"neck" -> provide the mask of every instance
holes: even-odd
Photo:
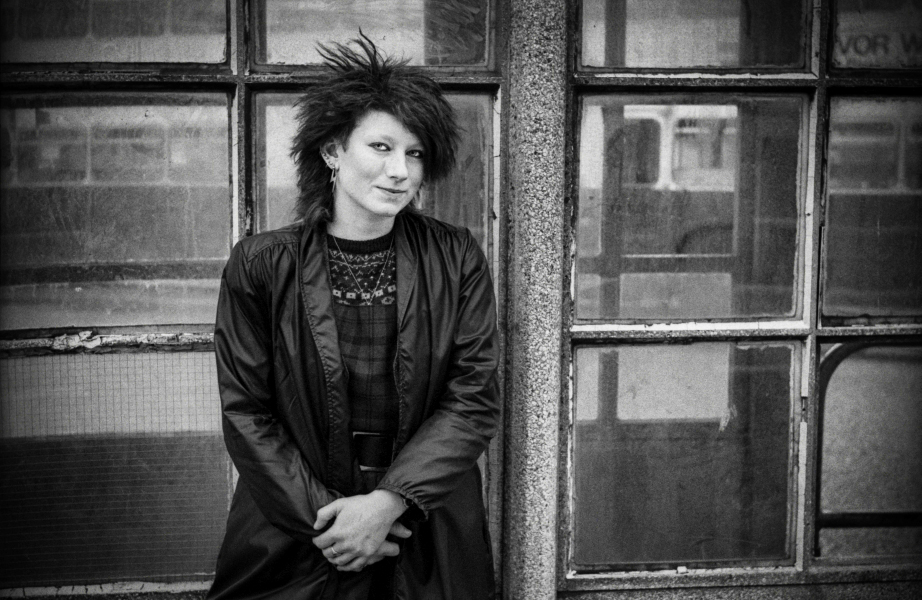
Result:
[[[334,218],[331,222],[327,224],[327,233],[341,239],[354,240],[361,241],[379,238],[388,234],[393,229],[395,217],[390,217],[370,222],[363,220],[350,220],[339,218]]]

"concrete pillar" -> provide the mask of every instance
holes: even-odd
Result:
[[[565,0],[509,0],[507,84],[507,145],[506,197],[510,236],[508,270],[508,353],[505,450],[504,600],[538,600],[556,598],[558,418],[560,395],[561,304],[565,181],[566,65],[567,13]]]

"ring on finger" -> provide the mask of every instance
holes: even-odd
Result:
[[[334,547],[331,546],[330,548],[333,555],[333,557],[335,557],[339,556],[339,554]]]

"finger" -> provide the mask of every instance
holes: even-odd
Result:
[[[321,530],[339,513],[341,509],[338,501],[334,501],[318,510],[317,514],[317,518],[314,524],[314,529]]]
[[[336,563],[342,563],[347,553],[341,550],[336,550],[333,544],[322,550],[322,554],[329,562]]]
[[[402,524],[398,522],[394,522],[390,529],[389,534],[399,538],[405,539],[410,537],[413,533],[407,527]]]
[[[356,557],[356,558],[345,564],[337,566],[337,570],[342,571],[359,572],[367,563],[367,559],[364,557]]]
[[[382,557],[386,556],[391,557],[399,555],[399,546],[392,542],[384,541],[376,554]]]
[[[325,533],[317,536],[312,539],[312,543],[317,547],[324,551],[327,548],[332,546],[337,540],[328,532]]]
[[[339,553],[341,554],[329,556],[327,560],[336,567],[346,565],[351,562],[357,558],[354,554],[347,554]]]

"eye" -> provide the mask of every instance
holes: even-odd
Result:
[[[422,150],[411,150],[407,152],[408,156],[410,156],[414,158],[421,159],[423,158],[424,154]]]
[[[382,151],[386,151],[390,149],[388,145],[384,143],[380,142],[374,142],[370,144],[370,147],[374,148],[374,149]]]

